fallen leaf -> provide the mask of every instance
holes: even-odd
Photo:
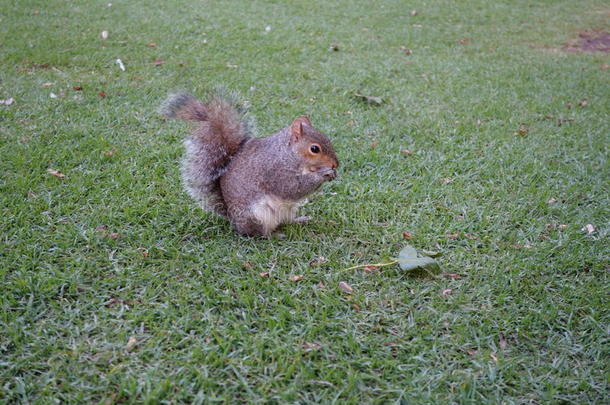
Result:
[[[551,205],[556,203],[558,201],[554,198],[552,198],[548,200],[547,203],[547,204]]]
[[[410,233],[408,232],[404,232],[402,233],[403,239],[408,240],[412,239],[413,235]]]
[[[531,249],[534,247],[528,244],[520,245],[522,244],[513,244],[512,247],[516,249]]]
[[[268,272],[263,272],[259,273],[259,276],[264,278],[268,278],[270,275],[270,273]]]
[[[112,156],[116,154],[116,149],[112,149],[110,150],[102,151],[102,155],[107,157]]]
[[[230,68],[237,68],[238,66],[239,65],[229,63],[228,62],[226,66]]]
[[[383,103],[383,99],[380,97],[372,96],[368,96],[357,93],[356,94],[355,92],[354,97],[369,104],[376,105],[380,105]]]
[[[107,225],[100,225],[96,227],[96,231],[97,231],[103,234],[107,233]]]
[[[519,126],[518,134],[519,136],[523,136],[527,134],[529,132],[529,128],[525,125],[524,126],[523,124]]]
[[[160,58],[155,58],[152,63],[156,66],[160,66],[164,64],[165,63],[164,59]]]
[[[143,250],[142,253],[143,258],[148,258],[149,254],[149,251],[147,250]]]
[[[48,173],[56,177],[61,178],[65,178],[66,176],[66,175],[56,170],[52,169],[47,169]]]
[[[454,240],[458,238],[459,237],[459,233],[448,233],[450,234],[446,234],[447,238]]]
[[[582,231],[586,231],[588,235],[590,235],[595,232],[595,227],[591,224],[586,224],[582,229]]]
[[[476,353],[477,355],[477,350],[473,349],[467,349],[466,351],[469,355],[474,356]]]
[[[419,255],[415,248],[409,245],[407,245],[400,251],[398,259],[398,264],[402,270],[409,271],[413,270],[420,269],[436,272],[440,271],[440,268],[438,264],[432,257]]]
[[[471,37],[465,37],[467,38],[463,38],[458,41],[460,44],[465,45],[472,41],[474,39]]]
[[[439,180],[444,184],[448,184],[454,181],[452,178],[443,178]]]
[[[106,39],[107,39],[109,34],[107,30],[103,30],[101,33],[101,38],[105,40]]]
[[[150,42],[146,44],[146,46],[151,47],[155,47],[158,45],[154,42]]]
[[[452,293],[452,289],[446,289],[442,290],[442,295],[446,297]]]
[[[374,141],[370,144],[370,148],[373,149],[377,148],[376,147],[379,143],[379,141]]]
[[[567,227],[567,225],[565,224],[561,224],[557,227],[558,231],[563,232]]]
[[[58,97],[59,96],[54,93],[52,91],[49,95],[49,97],[53,99],[57,99]]]
[[[361,307],[356,303],[352,303],[352,307],[355,311],[359,312],[361,311]]]
[[[289,277],[289,280],[295,282],[297,282],[303,279],[304,277],[304,275],[303,274],[299,274],[297,275],[293,275]]]
[[[339,51],[339,46],[335,44],[332,44],[329,48],[329,50],[335,52]]]
[[[400,153],[401,153],[408,156],[413,154],[414,153],[407,149],[400,149]]]
[[[108,236],[112,239],[116,239],[120,238],[120,234],[115,232],[108,234]]]
[[[349,294],[351,294],[353,291],[352,287],[350,285],[343,281],[341,281],[340,283],[339,281],[338,287],[343,291]]]
[[[490,356],[494,361],[495,362],[497,363],[498,362],[498,358],[496,357],[494,353],[490,353]]]
[[[128,340],[128,342],[125,348],[127,351],[131,351],[135,346],[137,343],[137,339],[135,336],[131,336]]]
[[[606,70],[610,69],[610,65],[608,64],[602,64],[600,67],[601,70]]]
[[[320,256],[316,258],[309,261],[309,265],[313,267],[315,267],[324,264],[328,262],[328,259],[323,256]]]
[[[11,98],[0,100],[0,105],[8,105],[6,106],[13,104],[15,100],[11,96]]]
[[[384,346],[392,347],[396,347],[401,346],[398,343],[394,342],[387,342],[382,345]]]
[[[98,94],[100,98],[105,98],[106,96],[106,95],[105,91],[100,91]]]
[[[333,384],[327,381],[321,380],[309,380],[310,383],[325,386],[332,387],[333,385]]]
[[[584,107],[588,105],[588,101],[587,99],[583,99],[579,102],[579,106]]]
[[[418,11],[416,10],[411,10],[410,14],[411,16],[415,16],[418,15]]]
[[[466,218],[465,217],[463,214],[459,214],[454,216],[454,219],[461,221],[462,221]]]
[[[325,284],[321,281],[317,284],[317,287],[320,289],[324,289],[326,288]]]
[[[81,86],[74,86],[73,89],[75,91],[82,91],[83,89],[83,87]]]
[[[370,274],[380,269],[378,266],[366,266],[363,268],[363,272],[367,274]]]
[[[572,104],[570,103],[566,103],[565,106],[566,108],[570,109],[572,108]]]
[[[499,336],[499,344],[501,349],[506,349],[507,347],[507,342],[503,333],[500,333]]]
[[[412,50],[407,48],[403,46],[400,47],[401,52],[407,55],[411,55],[413,52]]]
[[[473,240],[477,240],[478,238],[478,237],[474,235],[469,233],[465,233],[464,236],[468,239]]]
[[[50,87],[54,85],[54,83],[52,82],[46,82],[42,84],[42,87]]]
[[[307,351],[317,350],[321,348],[322,346],[321,344],[317,343],[308,342],[304,342],[303,345],[304,349]]]
[[[445,278],[451,279],[453,280],[457,280],[461,279],[461,276],[459,274],[453,273],[448,273],[441,275]]]

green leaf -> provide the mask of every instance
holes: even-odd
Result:
[[[398,263],[401,269],[407,271],[419,270],[424,270],[435,273],[440,271],[440,267],[438,263],[432,258],[427,256],[420,255],[413,246],[406,245],[400,252],[398,258]]]

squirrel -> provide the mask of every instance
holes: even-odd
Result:
[[[299,116],[288,126],[271,136],[261,137],[254,136],[241,110],[234,103],[220,96],[214,96],[205,104],[188,94],[171,94],[160,111],[167,117],[198,122],[193,132],[184,139],[186,154],[182,167],[182,178],[186,191],[206,210],[227,218],[239,234],[246,236],[259,236],[268,237],[279,225],[292,222],[306,222],[310,217],[296,217],[297,209],[306,202],[305,198],[320,188],[322,184],[336,178],[339,162],[329,138],[313,127],[308,116]]]

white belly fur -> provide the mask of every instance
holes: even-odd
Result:
[[[293,221],[296,215],[297,209],[307,201],[289,201],[270,195],[266,195],[255,203],[252,207],[252,212],[255,218],[263,225],[266,234],[270,233],[278,226],[283,223],[287,223]]]

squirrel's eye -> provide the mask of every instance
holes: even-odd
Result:
[[[320,148],[319,146],[315,144],[310,146],[310,151],[315,154],[316,154],[320,152]]]

